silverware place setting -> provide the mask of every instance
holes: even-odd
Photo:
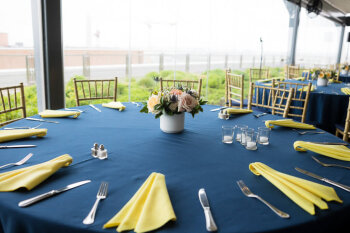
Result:
[[[297,171],[306,175],[314,178],[327,183],[333,185],[342,189],[346,191],[350,192],[350,187],[346,185],[342,184],[339,183],[320,176],[310,172],[297,167],[294,168],[297,170]]]
[[[33,155],[34,154],[30,153],[23,158],[17,162],[13,163],[11,163],[4,165],[0,166],[0,169],[10,166],[18,166],[22,165],[30,159]]]
[[[24,127],[26,126],[20,127],[6,127],[2,129],[4,130],[8,130],[23,129],[35,129],[41,126],[43,123],[40,124],[34,127]]]
[[[338,142],[320,142],[306,141],[308,142],[317,144],[328,145],[341,145],[348,146],[349,144],[348,143]]]
[[[89,106],[99,112],[101,112],[101,110],[92,104],[89,104]]]
[[[34,197],[20,202],[18,204],[19,207],[26,207],[40,201],[53,196],[61,193],[66,191],[80,186],[88,183],[92,181],[90,180],[85,180],[83,181],[77,182],[66,186],[59,189],[53,190],[50,191]]]
[[[274,206],[263,199],[259,196],[255,194],[253,194],[250,190],[245,184],[242,180],[237,181],[237,183],[244,195],[246,195],[248,197],[255,198],[259,200],[267,206],[275,213],[280,217],[283,218],[289,218],[290,216],[289,214],[282,211],[278,209]]]
[[[25,118],[25,119],[33,121],[38,121],[43,122],[54,123],[58,124],[60,122],[56,121],[47,120],[35,118],[26,117],[28,118]]]
[[[100,201],[101,200],[105,199],[107,196],[108,187],[108,183],[106,182],[102,182],[99,188],[96,198],[96,200],[91,210],[87,216],[83,221],[83,223],[87,225],[90,224],[94,223],[94,221],[98,205]]]
[[[253,114],[254,117],[258,118],[268,114],[269,113],[262,113],[258,114]]]
[[[296,129],[292,129],[295,131],[299,134],[301,135],[310,134],[323,134],[326,132],[322,131],[312,131],[314,130],[301,131]]]
[[[81,113],[88,111],[85,109],[86,110],[74,109],[68,108],[64,108],[64,110],[71,111],[77,111]]]
[[[130,102],[135,105],[137,106],[135,107],[140,107],[142,105],[136,102]]]
[[[311,156],[313,160],[320,164],[321,165],[325,167],[338,167],[348,169],[350,170],[350,167],[345,166],[337,164],[330,164],[322,162],[315,157],[313,156]]]
[[[0,145],[0,149],[4,149],[15,148],[23,148],[36,147],[36,145]]]
[[[229,107],[222,107],[218,108],[212,109],[210,111],[214,112],[215,111],[219,111],[227,108]]]
[[[210,208],[208,199],[204,188],[201,188],[198,193],[199,199],[202,206],[204,210],[205,217],[206,223],[206,229],[211,232],[213,231],[217,231],[217,227],[212,215]]]

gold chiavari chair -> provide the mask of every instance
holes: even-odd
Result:
[[[285,119],[287,117],[292,98],[294,91],[293,87],[288,90],[265,86],[263,85],[258,85],[254,83],[250,83],[249,93],[248,100],[248,109],[252,109],[252,106],[260,108],[269,109],[273,115],[278,114],[282,115]],[[277,94],[284,98],[276,98]],[[255,102],[253,102],[253,96],[255,96]],[[285,101],[284,97],[288,98]],[[255,90],[255,95],[253,94]]]
[[[227,69],[229,70],[226,70],[225,84],[225,102],[227,106],[232,107],[232,102],[235,102],[239,104],[240,108],[243,108],[244,103],[244,75],[239,75],[231,73],[231,69]]]
[[[349,140],[350,134],[349,130],[350,132],[350,99],[349,97],[349,102],[347,110],[347,114],[345,122],[345,127],[337,126],[336,129],[336,136],[338,136],[342,135],[344,141],[348,142]]]
[[[80,106],[82,100],[83,101],[100,100],[107,99],[111,99],[114,101],[118,100],[117,99],[117,87],[118,79],[116,76],[114,79],[102,80],[78,80],[74,78],[74,83],[75,91],[77,106]]]
[[[306,84],[289,82],[277,82],[277,88],[285,90],[292,88],[295,90],[292,95],[292,98],[287,116],[290,117],[300,117],[302,123],[305,123],[308,104],[312,85],[311,83]],[[276,98],[281,98],[284,103],[287,99],[287,97],[282,95],[284,94],[283,93],[277,92],[276,94]]]
[[[1,103],[0,108],[0,119],[1,121],[0,126],[3,126],[12,122],[16,121],[20,119],[26,118],[26,107],[23,82],[16,86],[4,87],[0,88]],[[22,114],[18,115],[20,111],[21,113]]]
[[[292,79],[299,78],[299,74],[300,70],[298,66],[288,66],[287,69],[287,79]]]
[[[254,82],[258,80],[264,79],[268,79],[269,77],[269,69],[267,68],[262,69],[254,68],[250,68],[249,71],[249,82]]]
[[[301,75],[301,77],[305,78],[305,80],[311,80],[311,69],[303,69]]]
[[[169,89],[183,87],[181,88],[187,89],[185,88],[189,89],[196,90],[198,94],[199,98],[201,95],[202,81],[202,77],[197,80],[166,80],[162,78],[160,78],[160,89],[161,91]]]

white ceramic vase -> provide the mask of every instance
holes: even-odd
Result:
[[[163,132],[168,133],[179,133],[183,131],[184,129],[184,120],[185,118],[184,113],[180,113],[182,114],[175,114],[171,116],[166,114],[162,114],[160,117],[160,128]]]
[[[318,78],[317,81],[317,86],[327,86],[328,82],[328,79],[326,78]]]
[[[343,75],[347,75],[348,73],[348,71],[346,70],[341,70],[341,74]]]

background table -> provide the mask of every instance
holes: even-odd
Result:
[[[311,92],[310,93],[309,101],[306,116],[306,122],[315,125],[320,128],[334,134],[335,132],[335,124],[345,125],[345,120],[347,113],[347,108],[349,101],[350,96],[345,94],[341,92],[341,88],[346,87],[350,87],[344,83],[339,84],[335,83],[331,83],[325,87],[321,87],[316,85],[316,81],[312,81],[312,85],[314,85],[317,89]],[[306,83],[307,85],[308,81],[285,80],[288,82],[301,83]],[[265,83],[258,83],[263,85]],[[300,120],[300,118],[297,119]]]
[[[346,74],[340,74],[339,77],[339,81],[341,81],[345,83],[349,83],[350,81],[350,75]]]
[[[151,114],[139,113],[140,108],[126,102],[126,110],[122,112],[97,106],[103,111],[100,113],[87,106],[80,107],[89,110],[76,119],[57,118],[60,124],[44,123],[43,127],[48,127],[48,134],[43,138],[32,138],[10,142],[5,144],[37,144],[36,148],[0,150],[1,164],[17,161],[29,152],[33,152],[34,156],[22,167],[34,165],[67,153],[73,157],[73,164],[59,171],[31,191],[0,192],[0,222],[5,233],[115,232],[115,228],[102,229],[103,224],[116,214],[135,193],[152,172],[159,172],[165,174],[168,191],[177,217],[177,222],[170,222],[155,232],[206,232],[204,213],[198,199],[198,190],[205,187],[212,211],[220,232],[334,232],[347,225],[350,208],[350,193],[335,187],[335,190],[344,203],[340,204],[332,202],[328,203],[330,209],[321,211],[317,209],[315,216],[310,215],[294,203],[264,178],[256,176],[248,170],[248,165],[252,162],[262,162],[271,167],[285,173],[318,182],[297,172],[294,167],[299,167],[348,185],[350,184],[350,171],[337,168],[322,167],[311,159],[311,154],[326,162],[335,162],[349,166],[348,162],[338,161],[309,152],[303,153],[294,151],[292,143],[296,140],[329,141],[342,141],[328,133],[317,135],[300,135],[290,129],[278,127],[272,130],[272,143],[267,146],[259,146],[257,151],[248,151],[236,142],[229,145],[221,143],[221,125],[246,124],[253,128],[264,126],[263,120],[276,119],[280,117],[268,115],[256,119],[252,114],[234,116],[227,121],[216,118],[218,113],[208,111],[218,106],[204,106],[204,112],[192,117],[186,113],[185,130],[182,134],[165,134],[159,130],[159,121]],[[68,184],[85,179],[92,179],[91,183],[71,190],[26,208],[18,208],[18,202],[50,190],[62,187]],[[252,191],[291,215],[290,219],[281,219],[259,201],[243,195],[236,183],[239,178],[243,180]],[[109,190],[107,198],[100,203],[94,224],[87,226],[81,223],[93,205],[101,181],[109,181]],[[108,160],[93,159],[89,152],[94,142],[105,144],[109,154]],[[11,126],[37,126],[37,122],[22,120],[11,124]],[[16,168],[11,168],[1,171],[8,171]]]

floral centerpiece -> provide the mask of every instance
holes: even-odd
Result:
[[[155,115],[155,119],[160,117],[160,127],[162,131],[169,133],[177,133],[183,131],[184,127],[184,112],[189,112],[194,118],[194,115],[200,112],[204,112],[201,106],[208,102],[201,99],[196,91],[189,89],[184,89],[181,87],[178,88],[173,88],[169,90],[159,91],[153,91],[147,102],[143,103],[144,105],[140,112],[149,113],[149,112]]]
[[[332,70],[314,69],[310,72],[312,73],[312,78],[315,80],[317,80],[317,85],[320,86],[327,86],[328,82],[328,80],[333,79],[336,77],[336,72]]]
[[[349,69],[350,68],[348,64],[344,64],[342,67],[341,73],[346,75],[347,73],[348,75]]]

